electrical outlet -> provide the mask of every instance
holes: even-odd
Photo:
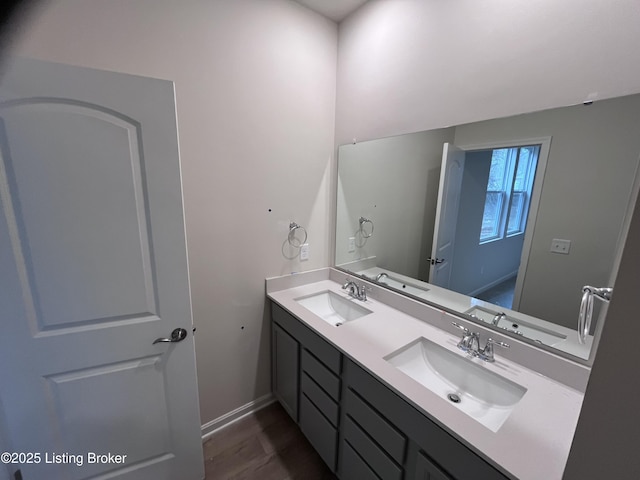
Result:
[[[550,251],[553,253],[565,254],[568,255],[570,250],[571,241],[563,239],[553,239],[551,245]]]
[[[355,237],[349,237],[348,242],[348,253],[350,253],[354,252],[356,248],[355,243]]]
[[[301,246],[300,251],[300,259],[301,261],[305,261],[309,259],[310,253],[310,248],[308,243],[306,243]]]

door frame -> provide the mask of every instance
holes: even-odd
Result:
[[[523,244],[515,286],[513,303],[511,309],[518,310],[520,305],[522,292],[524,285],[537,218],[543,187],[548,159],[552,140],[552,136],[547,136],[499,141],[490,141],[473,144],[455,145],[460,149],[466,152],[515,147],[520,147],[530,145],[540,145],[540,151],[536,169],[524,236]]]

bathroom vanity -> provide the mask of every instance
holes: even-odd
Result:
[[[487,362],[462,352],[456,347],[463,334],[452,322],[479,333],[482,347],[487,341],[489,331],[443,311],[366,282],[368,300],[353,299],[342,287],[346,274],[331,268],[266,280],[272,318],[272,382],[274,394],[333,472],[343,479],[561,479],[577,421],[589,369],[490,331],[494,340],[508,342],[511,348],[496,349],[494,362]]]

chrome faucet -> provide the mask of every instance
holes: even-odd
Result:
[[[492,325],[497,326],[500,321],[501,320],[507,318],[506,314],[504,312],[500,312],[493,317],[492,321]]]
[[[352,297],[362,301],[367,301],[366,291],[368,287],[364,283],[359,287],[354,281],[348,280],[342,287],[343,290],[347,290],[349,295]]]
[[[458,342],[457,347],[466,353],[474,357],[477,357],[487,362],[494,362],[494,344],[504,348],[510,348],[509,344],[489,338],[484,348],[480,348],[479,334],[476,332],[472,332],[465,327],[452,321],[452,325],[463,330],[463,338]]]

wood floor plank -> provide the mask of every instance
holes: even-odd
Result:
[[[280,405],[276,402],[242,419],[214,434],[203,446],[205,461],[206,480],[298,480],[328,480],[336,478],[330,471],[306,439],[297,426]]]

